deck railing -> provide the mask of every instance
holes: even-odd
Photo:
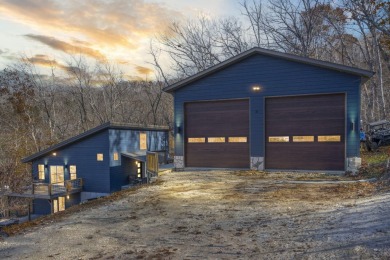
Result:
[[[64,193],[69,193],[79,191],[81,190],[83,185],[83,181],[81,177],[77,179],[71,180],[67,180],[63,182],[48,184],[50,183],[33,183],[32,189],[32,193],[38,195],[52,195]]]
[[[147,152],[146,163],[146,168],[147,172],[151,173],[152,174],[158,174],[158,168],[159,156],[158,152]]]

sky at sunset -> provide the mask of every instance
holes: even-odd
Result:
[[[239,14],[238,1],[232,0],[84,0],[0,0],[0,70],[24,57],[28,57],[30,61],[43,71],[49,67],[53,66],[60,71],[65,69],[71,55],[81,55],[93,59],[106,59],[113,63],[119,64],[121,70],[127,75],[142,77],[153,75],[152,66],[147,63],[150,40],[156,35],[165,31],[170,22],[174,20],[178,21],[193,17],[200,13],[213,17],[219,17]]]

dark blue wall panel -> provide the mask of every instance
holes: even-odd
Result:
[[[33,214],[44,215],[52,214],[51,213],[51,207],[50,200],[46,199],[34,199],[33,202]]]
[[[183,155],[184,151],[183,135],[184,131],[184,103],[193,101],[244,98],[250,98],[250,142],[251,157],[264,157],[264,99],[267,97],[297,95],[337,93],[345,93],[347,110],[346,119],[346,130],[347,142],[346,153],[347,157],[359,156],[359,138],[360,106],[360,77],[336,71],[278,58],[257,54],[179,89],[174,92],[175,129],[179,126],[183,129],[180,135],[175,132],[175,155]],[[253,85],[258,85],[262,88],[260,92],[255,93],[250,90]],[[351,122],[355,122],[355,132],[351,128]]]
[[[49,165],[45,170],[45,182],[49,183],[49,173],[50,165],[76,165],[77,169],[77,178],[83,178],[84,190],[86,191],[93,192],[110,193],[109,162],[110,158],[109,153],[109,144],[108,131],[102,131],[104,132],[97,133],[61,149],[57,151],[56,150],[57,156],[49,155],[41,158],[33,162],[33,175],[36,180],[38,174],[37,170],[38,164]],[[97,161],[97,153],[103,153],[103,161]],[[65,180],[69,180],[69,170],[65,167]]]
[[[67,197],[65,200],[65,209],[66,209],[72,206],[79,204],[81,201],[81,195],[80,193],[76,193],[74,194],[70,194],[69,196],[69,200]]]

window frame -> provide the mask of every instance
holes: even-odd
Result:
[[[139,135],[139,150],[147,150],[147,133],[145,132],[140,132]]]
[[[113,159],[114,161],[118,161],[119,159],[119,153],[118,152],[114,152],[113,155]]]
[[[45,165],[43,164],[38,164],[38,179],[44,181],[45,179]],[[43,167],[42,168],[42,169],[39,168]]]
[[[307,135],[303,136],[292,136],[292,142],[297,143],[311,143],[315,142],[315,136],[313,135]],[[311,139],[309,140],[304,140],[304,138],[305,138],[308,137]],[[302,139],[300,139],[301,137]],[[296,138],[298,139],[295,139]]]
[[[228,137],[227,140],[228,143],[248,143],[248,137],[244,136],[234,137],[235,136],[231,137]],[[245,141],[242,141],[242,139],[245,139]],[[238,141],[233,141],[233,140],[237,140]]]
[[[226,137],[207,137],[207,143],[226,143]]]
[[[289,143],[290,141],[290,136],[268,136],[268,143]],[[272,137],[272,139],[274,138],[275,140],[271,140]],[[287,139],[288,140],[283,140],[283,139]]]
[[[317,141],[320,143],[337,143],[342,141],[342,139],[341,135],[318,135],[317,137]],[[326,140],[327,136],[329,138],[336,137],[339,139],[337,140]],[[319,139],[323,139],[320,137],[326,138],[322,140]]]
[[[64,166],[62,165],[50,165],[50,183],[53,184],[63,183],[65,180],[65,173]],[[55,177],[55,183],[54,180],[53,180],[54,178],[52,177]],[[54,170],[55,168],[55,172]],[[60,168],[60,172],[59,170]]]
[[[206,137],[188,137],[187,139],[187,143],[206,143]]]
[[[97,153],[96,157],[97,161],[104,161],[104,154],[102,153]]]
[[[77,166],[75,165],[69,165],[69,176],[70,180],[74,180],[77,179]],[[74,171],[72,170],[73,168],[74,170]]]

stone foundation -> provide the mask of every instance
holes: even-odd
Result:
[[[183,169],[184,167],[184,156],[174,156],[174,168],[179,169]]]
[[[253,170],[264,170],[264,157],[251,157],[250,164],[250,168]]]
[[[361,158],[359,157],[349,157],[351,158],[347,158],[347,171],[351,171],[354,174],[356,174],[358,171],[361,165]]]

